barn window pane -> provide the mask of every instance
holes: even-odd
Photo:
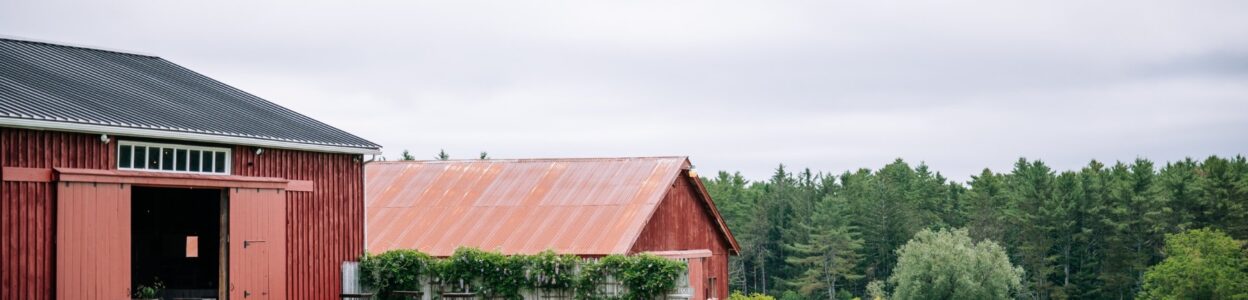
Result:
[[[162,154],[161,161],[162,170],[174,170],[175,160],[174,149],[170,148],[162,148]]]
[[[176,149],[176,155],[175,159],[176,163],[176,171],[186,171],[187,157],[187,150],[183,149]]]
[[[147,169],[159,169],[160,157],[160,148],[156,147],[149,147],[148,150],[148,156],[147,163],[148,161]]]
[[[196,172],[200,172],[201,162],[201,155],[200,151],[196,150],[190,150],[189,159],[189,171]]]
[[[212,153],[214,152],[208,151],[204,151],[203,154],[203,164],[202,171],[205,172],[212,172],[213,166],[212,162],[213,158]]]
[[[140,146],[134,146],[134,155],[133,168],[140,169],[144,169],[146,166],[146,157],[147,151],[146,147]]]
[[[212,169],[212,151],[203,151],[203,171],[205,171],[205,173],[211,173]]]
[[[132,146],[128,145],[121,145],[118,154],[119,168],[130,168],[132,159]]]
[[[218,173],[225,173],[225,152],[215,152],[216,157],[215,157],[214,161],[215,165],[215,172]]]

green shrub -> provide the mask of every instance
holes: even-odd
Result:
[[[628,298],[633,299],[650,299],[663,294],[674,289],[676,284],[676,280],[685,269],[685,264],[648,254],[642,254],[629,257],[629,262],[622,271],[621,282],[629,289]]]
[[[529,263],[530,278],[534,288],[548,290],[566,290],[572,288],[575,283],[575,274],[577,265],[582,261],[579,257],[572,255],[560,255],[548,250],[531,257]]]
[[[394,291],[419,291],[422,277],[454,291],[477,292],[482,298],[499,299],[521,299],[524,290],[564,291],[574,288],[576,299],[591,300],[634,300],[651,299],[675,289],[675,281],[685,270],[684,263],[647,254],[632,256],[611,255],[596,261],[586,261],[574,255],[561,255],[548,251],[533,255],[508,255],[468,248],[459,248],[447,259],[435,259],[414,250],[393,250],[374,256],[366,255],[360,259],[360,276],[363,284],[376,290],[385,299]],[[628,291],[623,295],[609,295],[598,289],[610,277],[621,284]]]
[[[524,273],[527,268],[527,257],[522,255],[507,256],[494,252],[478,252],[478,258],[480,262],[478,266],[480,271],[474,279],[481,284],[480,294],[487,298],[516,299],[522,299],[521,290],[529,287],[530,285]]]
[[[395,291],[420,291],[420,279],[431,259],[427,254],[412,250],[393,250],[374,256],[365,254],[360,260],[359,269],[361,283],[376,290],[382,299],[396,298],[388,293]]]
[[[634,300],[651,299],[675,288],[675,280],[685,269],[685,265],[679,262],[647,254],[633,256],[609,255],[596,262],[584,263],[578,277],[576,298],[587,300],[604,300],[621,299]],[[619,296],[609,296],[599,289],[608,277],[613,278],[622,284],[627,290],[626,294]]]
[[[483,257],[486,253],[477,249],[463,248],[459,248],[450,257],[446,259],[446,264],[442,265],[437,276],[442,284],[452,287],[456,291],[464,290],[473,291],[478,290],[478,286],[477,277],[485,272],[486,268],[486,263]]]
[[[782,300],[804,300],[803,297],[796,292],[791,290],[787,290],[781,294],[779,299]]]
[[[164,287],[164,283],[158,279],[160,278],[155,278],[153,284],[149,286],[148,285],[140,284],[137,286],[133,294],[134,297],[140,299],[156,299],[159,294],[163,291]]]
[[[583,300],[613,300],[622,298],[609,296],[598,288],[610,277],[618,276],[616,271],[625,268],[628,261],[626,257],[617,255],[610,255],[602,258],[596,261],[585,262],[581,264],[581,269],[577,277],[575,285],[576,289],[576,299]]]
[[[729,300],[775,300],[775,298],[771,296],[763,294],[758,293],[754,293],[748,296],[744,295],[739,291],[735,291],[729,296]]]

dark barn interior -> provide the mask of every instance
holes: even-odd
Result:
[[[217,189],[159,188],[134,187],[132,197],[132,290],[140,285],[151,285],[158,280],[164,285],[165,290],[162,294],[166,299],[186,297],[195,298],[217,298],[220,276],[220,246],[222,222],[222,191]]]

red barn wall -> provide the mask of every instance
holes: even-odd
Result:
[[[689,179],[683,174],[677,178],[635,243],[631,252],[683,250],[693,250],[706,249],[712,252],[707,276],[716,278],[715,294],[721,299],[726,299],[728,291],[728,251],[730,247],[720,231],[713,215],[705,202],[700,199],[694,186],[690,184]]]
[[[0,181],[0,216],[3,236],[0,243],[0,299],[51,299],[53,285],[55,281],[54,248],[56,216],[55,189],[51,182],[20,182]],[[0,163],[4,167],[45,168],[62,167],[92,169],[109,169],[115,167],[113,147],[100,141],[99,136],[58,132],[0,128]]]
[[[310,192],[287,191],[287,295],[289,299],[336,299],[341,291],[341,261],[355,260],[364,253],[363,164],[356,160],[357,155],[310,152],[276,149],[265,149],[262,155],[255,155],[254,147],[238,146],[234,148],[232,170],[235,175],[263,177],[273,177],[314,182],[314,190]]]
[[[341,284],[340,261],[356,259],[363,252],[363,164],[357,161],[357,155],[322,153],[275,149],[266,149],[262,155],[255,155],[255,147],[235,146],[232,170],[234,175],[284,178],[314,182],[314,192],[287,191],[287,294],[290,299],[331,299],[337,296]],[[0,299],[51,299],[55,276],[54,272],[55,192],[52,183],[0,181],[0,269]],[[0,128],[0,164],[4,167],[45,168],[115,169],[116,136],[107,144],[99,141],[99,135],[9,128]]]

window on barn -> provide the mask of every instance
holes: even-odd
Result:
[[[119,141],[117,155],[118,169],[184,173],[229,175],[231,149],[224,148],[128,141]]]

